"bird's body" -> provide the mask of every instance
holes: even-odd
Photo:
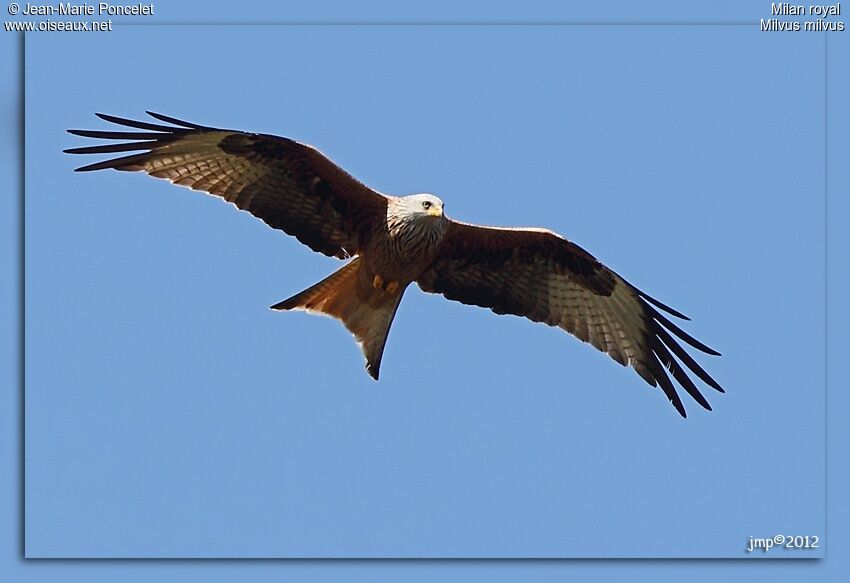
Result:
[[[436,257],[449,223],[444,214],[442,201],[433,195],[425,194],[417,194],[401,197],[389,197],[385,225],[386,231],[370,238],[363,251],[364,265],[387,283],[395,283],[397,287],[404,288],[420,276],[424,267],[431,263]]]
[[[343,268],[316,285],[271,307],[280,310],[302,310],[328,315],[341,320],[355,336],[364,353],[367,370],[372,377],[378,379],[383,351],[396,310],[407,287],[421,276],[425,268],[432,263],[438,253],[449,224],[443,212],[443,202],[436,197],[427,193],[401,197],[387,197],[386,217],[375,220],[371,229],[362,234],[360,255]]]
[[[503,314],[513,314],[561,328],[599,349],[621,364],[633,367],[646,382],[661,389],[683,417],[686,412],[667,372],[705,409],[711,408],[686,372],[686,368],[718,392],[723,389],[683,348],[674,337],[705,353],[718,354],[677,327],[662,312],[681,318],[686,317],[634,287],[579,246],[548,230],[532,228],[498,228],[466,224],[446,217],[442,200],[433,195],[387,196],[363,185],[312,147],[282,137],[206,127],[151,113],[169,126],[97,114],[105,120],[144,132],[68,130],[75,135],[128,142],[68,149],[68,153],[87,154],[141,151],[81,167],[80,171],[107,169],[139,171],[220,197],[301,241],[319,253],[351,261],[322,281],[271,308],[281,310],[303,310],[336,317],[354,334],[364,353],[367,371],[377,380],[386,339],[398,306],[406,290],[414,281],[424,291]]]

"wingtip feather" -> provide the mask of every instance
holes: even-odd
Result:
[[[195,129],[210,129],[208,127],[182,120],[173,117],[147,110],[144,112],[157,120],[186,128]]]

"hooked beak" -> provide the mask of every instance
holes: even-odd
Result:
[[[443,206],[439,206],[433,205],[435,206],[431,206],[427,211],[427,214],[431,216],[438,217],[444,216],[443,215]]]

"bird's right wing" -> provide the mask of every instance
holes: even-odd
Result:
[[[94,154],[137,151],[143,152],[106,160],[81,167],[78,172],[112,168],[124,171],[143,171],[155,177],[168,179],[173,183],[218,196],[261,219],[270,226],[292,235],[315,251],[344,259],[357,254],[377,222],[385,218],[387,198],[356,180],[314,148],[283,137],[207,127],[148,112],[153,117],[170,125],[130,120],[103,114],[96,114],[108,122],[144,130],[140,132],[85,130],[68,130],[71,134],[93,138],[130,141],[67,149],[68,154]]]

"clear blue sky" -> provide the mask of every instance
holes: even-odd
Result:
[[[27,44],[27,237],[26,550],[31,557],[388,556],[741,557],[749,536],[824,534],[824,310],[823,39],[813,35],[767,35],[747,27],[124,27],[106,36],[30,35]],[[702,362],[728,389],[727,395],[711,394],[712,414],[688,402],[690,418],[683,422],[658,391],[563,332],[410,291],[398,314],[377,385],[363,372],[359,350],[339,323],[306,315],[272,313],[267,306],[308,286],[339,266],[218,200],[139,175],[112,172],[81,175],[70,172],[81,162],[60,150],[81,143],[64,129],[104,127],[93,111],[138,117],[147,108],[206,124],[281,134],[314,144],[359,178],[385,193],[433,192],[445,199],[450,216],[473,222],[547,226],[579,243],[638,286],[694,317],[686,329],[725,354]]]

